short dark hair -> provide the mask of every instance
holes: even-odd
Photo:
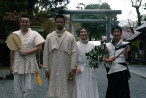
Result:
[[[21,18],[28,18],[30,17],[26,14],[23,14],[20,18],[21,21]]]
[[[113,28],[112,26],[111,32],[112,34],[114,30],[117,29],[119,29],[122,33],[122,28],[119,26],[114,26]]]
[[[65,19],[64,15],[59,14],[59,16],[58,14],[55,18],[55,22],[57,18],[63,18],[63,19],[65,23]]]

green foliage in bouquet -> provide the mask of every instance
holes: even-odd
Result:
[[[106,55],[106,54],[104,50],[105,49],[103,49],[100,47],[95,46],[92,50],[85,54],[86,55],[88,60],[89,60],[89,63],[90,67],[97,68],[98,68],[98,66],[103,60],[104,55]]]

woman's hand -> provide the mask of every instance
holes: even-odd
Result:
[[[77,65],[76,69],[76,73],[79,73],[77,74],[81,73],[81,71],[79,67]]]

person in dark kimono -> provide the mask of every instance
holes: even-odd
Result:
[[[112,28],[111,33],[113,37],[113,38],[110,43],[106,43],[106,50],[108,53],[108,55],[104,57],[104,62],[108,64],[109,64],[109,71],[107,73],[108,82],[108,86],[106,94],[106,98],[130,98],[130,94],[129,87],[128,78],[129,80],[130,76],[129,70],[127,65],[127,61],[129,58],[129,54],[128,56],[130,49],[129,42],[126,42],[121,39],[122,32],[122,28],[118,26],[116,26]]]

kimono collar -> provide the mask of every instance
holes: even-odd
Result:
[[[29,27],[27,32],[24,33],[26,34],[32,29],[30,28]],[[20,30],[22,34],[22,30],[20,28]]]
[[[28,31],[23,35],[23,34],[21,30],[20,28],[20,34],[23,36],[26,36],[30,33],[31,29],[32,28],[28,28]]]
[[[113,39],[112,38],[111,42],[114,46],[119,47],[122,45],[123,39],[120,39],[118,43],[117,44],[116,46],[115,43]]]
[[[55,30],[59,38],[60,37],[61,37],[64,32],[66,31],[65,26],[62,30],[58,30],[58,29]]]
[[[85,43],[83,44],[87,44],[89,40],[90,39],[82,40],[80,37],[80,42]]]

